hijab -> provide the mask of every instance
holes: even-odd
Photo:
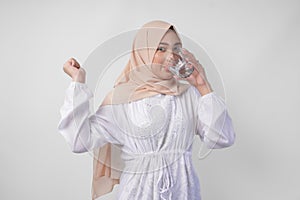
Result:
[[[123,71],[116,80],[113,89],[107,94],[100,106],[121,104],[128,103],[159,94],[174,95],[179,95],[185,91],[190,85],[188,84],[183,84],[174,78],[166,79],[162,79],[156,76],[152,71],[153,64],[152,62],[158,46],[165,33],[171,28],[178,36],[180,38],[178,33],[172,24],[158,20],[145,23],[138,31],[133,42],[129,60]],[[119,184],[123,165],[121,157],[121,146],[109,143],[94,149],[93,171],[92,190],[92,200],[112,191],[115,184]]]

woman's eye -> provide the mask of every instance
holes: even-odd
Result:
[[[178,53],[180,49],[180,47],[175,47],[173,51],[176,53]]]
[[[163,47],[158,47],[157,50],[161,51],[165,51],[166,49]]]

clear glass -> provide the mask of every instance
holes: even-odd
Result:
[[[168,59],[169,67],[169,71],[173,73],[175,75],[181,78],[186,78],[190,76],[193,72],[194,71],[194,67],[191,63],[187,61],[183,53],[181,48],[180,48],[175,52],[173,52],[173,56],[170,56]]]

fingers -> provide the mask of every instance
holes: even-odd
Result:
[[[75,61],[74,65],[76,68],[80,68],[80,64],[76,61]]]
[[[196,71],[198,72],[196,73],[200,73],[200,70],[198,65],[191,62],[188,63],[193,66],[195,70]]]
[[[185,55],[187,59],[195,59],[194,55],[189,51],[187,49],[183,48],[182,47],[182,51],[184,55]]]
[[[71,66],[78,68],[80,68],[80,64],[75,60],[77,59],[71,58],[69,59]]]
[[[193,65],[200,74],[200,70],[201,72],[203,68],[199,61],[200,60],[197,60],[193,54],[186,49],[184,48],[182,48],[182,51],[186,57],[187,62]]]
[[[75,62],[76,61],[72,58],[70,59],[71,63],[71,66],[74,66]]]
[[[78,74],[80,70],[81,69],[82,69],[80,73],[83,73],[84,75],[84,71],[80,66],[80,64],[75,60],[77,59],[71,58],[67,60],[67,61],[63,66],[63,71],[67,74],[72,78],[73,78],[78,75]]]
[[[195,66],[199,64],[200,64],[193,54],[187,50],[185,49],[182,50],[186,60],[188,62]]]

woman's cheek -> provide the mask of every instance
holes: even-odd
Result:
[[[156,53],[154,57],[154,63],[163,64],[165,59],[164,56],[159,53]]]

